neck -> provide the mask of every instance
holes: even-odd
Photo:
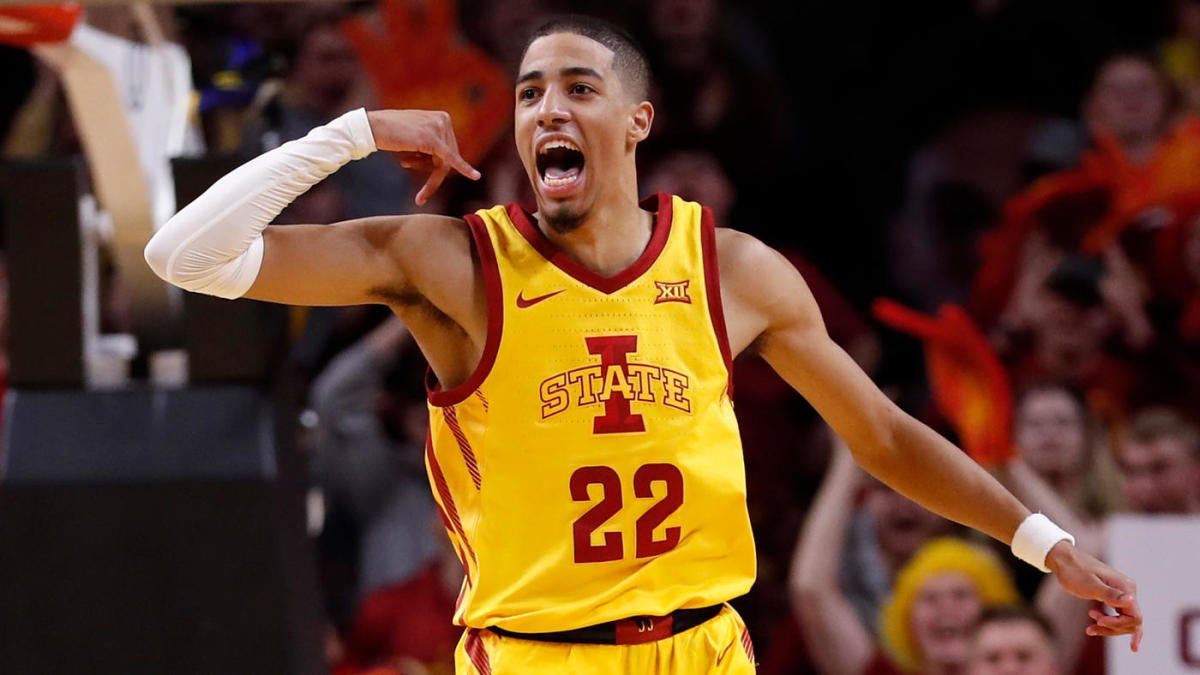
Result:
[[[1128,160],[1135,164],[1142,164],[1149,160],[1157,144],[1157,135],[1130,135],[1120,139],[1122,149]]]
[[[625,270],[637,260],[646,249],[653,231],[653,214],[641,209],[636,198],[636,190],[623,192],[623,198],[593,205],[581,224],[571,232],[561,233],[546,225],[539,218],[538,227],[546,237],[568,257],[579,264],[602,276],[613,276]]]

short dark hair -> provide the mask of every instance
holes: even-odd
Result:
[[[1200,461],[1200,430],[1176,410],[1169,407],[1151,407],[1139,411],[1130,420],[1124,436],[1127,441],[1138,443],[1149,443],[1165,438],[1177,440],[1185,446],[1190,456],[1195,460]]]
[[[1055,632],[1049,620],[1041,613],[1033,609],[1020,605],[999,605],[985,608],[981,613],[975,625],[976,635],[984,625],[996,623],[1007,623],[1026,622],[1035,625],[1050,645],[1055,646]]]
[[[566,33],[583,36],[601,44],[614,53],[613,65],[619,76],[625,89],[637,100],[644,100],[649,97],[650,72],[647,55],[630,33],[619,27],[602,19],[583,15],[567,14],[552,18],[541,25],[530,34],[522,51],[522,61],[531,44],[539,38],[555,34]]]

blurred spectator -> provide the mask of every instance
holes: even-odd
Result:
[[[1115,146],[1102,146],[1102,152],[1111,153],[1105,158],[1112,161],[1124,160],[1133,165],[1144,165],[1148,163],[1158,144],[1166,138],[1177,118],[1178,100],[1168,80],[1161,71],[1152,55],[1133,51],[1114,54],[1104,61],[1097,70],[1083,104],[1083,117],[1091,134],[1100,142],[1110,139],[1116,142]]]
[[[844,446],[836,449],[829,472],[810,511],[793,560],[791,583],[792,605],[816,670],[824,675],[859,675],[918,671],[930,675],[961,671],[966,666],[970,631],[984,606],[1016,603],[1019,598],[1005,570],[991,554],[955,538],[941,538],[926,542],[896,573],[891,591],[879,614],[878,642],[854,609],[839,581],[839,569],[843,564],[843,555],[830,555],[830,551],[843,551],[847,527],[850,521],[855,493],[863,475]]]
[[[1132,512],[1147,514],[1200,514],[1200,430],[1175,411],[1164,409],[1146,409],[1135,415],[1121,434],[1117,451],[1117,461],[1122,477],[1123,492]]]
[[[774,71],[761,65],[760,52],[766,41],[758,34],[738,35],[734,29],[748,29],[736,6],[719,0],[654,0],[645,6],[645,47],[650,58],[655,88],[650,97],[655,106],[655,124],[644,152],[656,144],[678,145],[678,138],[697,139],[716,156],[741,192],[736,219],[749,232],[772,239],[794,234],[783,230],[772,206],[776,197],[787,189],[786,172],[765,169],[763,159],[770,155],[774,158],[768,163],[786,167],[794,139],[785,112],[780,84]]]
[[[314,382],[310,399],[318,420],[311,468],[315,484],[324,490],[331,512],[343,513],[358,534],[356,582],[353,597],[332,599],[334,618],[345,622],[348,606],[380,589],[411,578],[438,552],[438,541],[428,525],[435,512],[423,468],[425,421],[423,370],[414,350],[406,348],[412,339],[402,324],[393,318],[379,325],[357,343],[336,357]]]
[[[244,133],[242,150],[249,154],[256,154],[302,136],[310,130],[355,107],[373,107],[369,85],[352,47],[342,32],[343,10],[327,5],[306,5],[298,8],[292,24],[295,28],[284,48],[289,70],[281,88],[265,87],[265,99],[257,102],[254,115]],[[410,187],[402,169],[387,153],[375,153],[347,165],[330,178],[341,190],[346,202],[346,216],[350,218],[407,213],[410,209]]]
[[[993,109],[970,114],[943,129],[909,158],[904,190],[904,203],[886,229],[891,284],[902,293],[907,305],[931,314],[945,303],[966,304],[976,268],[979,264],[978,239],[998,223],[1004,201],[1025,185],[1025,175],[1032,161],[1061,161],[1043,158],[1064,152],[1052,139],[1039,138],[1043,117],[1021,109]],[[1074,165],[1075,156],[1071,156],[1066,166]],[[1036,153],[1038,160],[1031,159],[1031,153]]]
[[[1096,521],[1121,507],[1117,492],[1115,469],[1106,446],[1104,433],[1079,391],[1050,380],[1027,386],[1017,397],[1014,437],[1019,453],[1017,460],[1038,476],[1084,521]]]
[[[454,650],[462,634],[462,627],[454,625],[453,618],[464,577],[461,563],[444,531],[440,516],[428,522],[440,544],[437,555],[409,579],[378,589],[363,600],[357,612],[346,641],[345,665],[352,673],[376,673],[372,668],[391,666],[403,675],[454,675]]]
[[[1169,351],[1169,361],[1179,370],[1188,383],[1187,394],[1181,398],[1181,402],[1192,402],[1200,392],[1200,192],[1183,199],[1173,206],[1170,221],[1156,234],[1153,244],[1153,256],[1148,275],[1155,291],[1149,306],[1149,311],[1164,348]]]
[[[1172,0],[1172,6],[1174,17],[1174,34],[1161,43],[1160,50],[1163,67],[1183,96],[1189,107],[1193,109],[1200,109],[1200,3],[1195,0]]]
[[[880,608],[891,591],[892,581],[900,568],[925,544],[936,536],[948,534],[953,524],[913,502],[873,477],[862,475],[859,490],[860,505],[849,528],[840,578],[848,600],[852,603],[861,620],[873,634],[877,631]]]
[[[1026,252],[1020,266],[1018,285],[995,334],[999,353],[1008,364],[1014,384],[1019,387],[1047,378],[1082,390],[1090,407],[1108,424],[1121,419],[1129,407],[1155,399],[1154,382],[1151,370],[1153,330],[1143,307],[1142,285],[1126,259],[1115,249],[1110,249],[1103,258],[1063,255],[1036,235],[1026,242]]]
[[[687,145],[664,151],[648,160],[648,166],[641,172],[642,194],[662,192],[702,203],[713,211],[715,221],[718,226],[729,226],[737,195],[734,184],[713,152],[699,144]]]
[[[970,666],[967,675],[1061,675],[1056,661],[1053,630],[1045,618],[1033,611],[1015,607],[999,607],[985,610],[977,623],[971,647]]]
[[[973,313],[987,324],[997,317],[1029,278],[1028,266],[1047,253],[1053,258],[1076,253],[1107,258],[1112,247],[1122,244],[1135,265],[1143,264],[1141,240],[1147,240],[1162,223],[1161,206],[1200,188],[1200,117],[1181,115],[1172,88],[1151,57],[1139,52],[1118,52],[1102,62],[1080,107],[1091,145],[1081,153],[1078,168],[1048,174],[1006,203],[1002,222],[981,240],[981,267],[976,274],[972,294]],[[1133,291],[1139,287],[1134,278],[1123,278],[1120,285]],[[1133,307],[1128,303],[1114,307],[1130,314]],[[1145,330],[1131,324],[1129,329]]]
[[[549,17],[546,0],[459,0],[459,12],[464,21],[463,30],[471,41],[484,49],[515,79],[526,38]]]

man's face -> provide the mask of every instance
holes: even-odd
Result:
[[[1039,390],[1028,393],[1023,399],[1017,412],[1015,435],[1022,456],[1037,473],[1044,475],[1055,473],[1078,473],[1086,459],[1086,441],[1085,424],[1075,400],[1063,390]]]
[[[1122,443],[1118,457],[1124,494],[1131,510],[1138,513],[1188,514],[1197,512],[1197,505],[1200,499],[1200,462],[1193,458],[1185,444],[1179,439],[1164,436],[1148,441],[1135,441],[1127,439]]]
[[[946,572],[933,576],[922,585],[910,617],[913,635],[925,663],[961,667],[967,660],[971,627],[978,618],[982,608],[977,588],[971,579],[962,573]]]
[[[1147,136],[1155,133],[1166,114],[1167,106],[1166,92],[1156,72],[1148,64],[1136,59],[1119,59],[1107,65],[1097,79],[1088,101],[1088,120],[1093,129],[1107,131],[1122,139],[1126,138]]]
[[[303,88],[310,102],[322,105],[335,105],[345,97],[355,83],[360,67],[351,45],[335,25],[316,27],[305,39],[291,77],[293,83]]]
[[[994,621],[980,626],[975,637],[970,662],[969,675],[1060,675],[1051,647],[1039,627],[1029,620],[1012,620],[1008,621]]]
[[[614,53],[606,47],[586,37],[569,33],[558,33],[539,38],[531,44],[521,64],[515,91],[515,134],[518,151],[537,198],[541,219],[559,232],[568,232],[577,227],[598,199],[617,194],[631,184],[636,191],[633,150],[649,127],[649,104],[634,101],[625,90],[613,65]]]

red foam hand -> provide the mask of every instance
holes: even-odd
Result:
[[[1014,450],[1012,436],[1013,405],[1011,384],[1004,367],[981,331],[960,307],[948,304],[941,307],[936,317],[926,316],[890,300],[877,299],[872,306],[873,314],[886,325],[920,339],[925,349],[927,369],[935,405],[955,429],[964,448],[971,457],[984,466],[995,466],[1011,457]]]
[[[511,94],[505,74],[482,50],[462,42],[457,35],[457,20],[454,0],[380,0],[378,4],[381,21],[379,27],[364,16],[354,16],[344,22],[343,29],[354,47],[378,93],[380,104],[386,108],[441,110],[450,113],[461,154],[470,163],[478,163],[503,131],[511,115]]]
[[[74,3],[47,5],[0,6],[0,44],[25,48],[36,45],[63,41],[70,36],[82,12],[82,6]]]

